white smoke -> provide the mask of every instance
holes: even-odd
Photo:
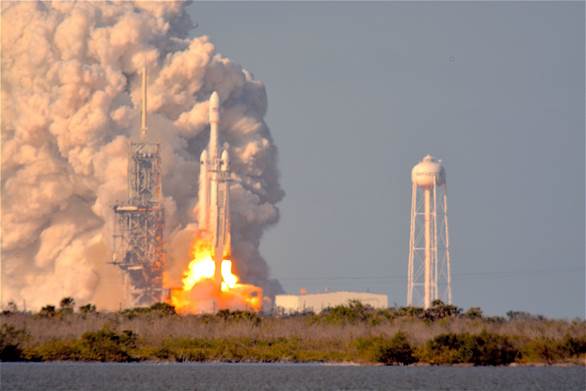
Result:
[[[265,87],[238,64],[218,54],[207,36],[188,38],[192,24],[183,2],[2,2],[2,301],[13,300],[34,309],[72,295],[79,303],[92,302],[113,308],[120,302],[121,288],[119,272],[109,264],[113,214],[112,205],[127,197],[127,149],[129,140],[137,134],[140,102],[140,71],[145,63],[149,70],[148,112],[150,136],[162,144],[164,202],[166,213],[170,279],[177,280],[189,261],[189,248],[195,226],[193,207],[196,202],[199,154],[208,142],[208,97],[216,89],[222,98],[221,138],[229,143],[234,172],[241,180],[232,184],[234,256],[243,281],[258,284],[273,293],[280,289],[277,282],[269,280],[268,267],[259,253],[259,242],[265,228],[279,219],[275,205],[283,196],[278,180],[275,148],[269,130],[263,120],[267,105]]]

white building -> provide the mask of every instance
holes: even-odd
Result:
[[[334,292],[310,294],[292,295],[276,295],[275,300],[275,306],[278,311],[285,313],[291,313],[308,311],[312,311],[318,313],[327,308],[342,305],[347,305],[350,300],[356,300],[365,305],[369,305],[375,308],[388,308],[388,297],[384,294],[380,294],[360,292],[355,292],[341,291],[339,292]]]

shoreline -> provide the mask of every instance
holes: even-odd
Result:
[[[228,366],[313,366],[340,367],[384,367],[389,368],[393,367],[410,368],[457,368],[461,369],[472,368],[579,368],[586,367],[586,360],[582,363],[512,363],[508,365],[485,365],[463,364],[443,364],[435,365],[423,363],[419,363],[406,365],[387,365],[380,363],[338,362],[302,362],[280,361],[269,362],[251,361],[244,361],[234,362],[213,360],[207,361],[171,361],[167,360],[163,361],[150,360],[122,362],[112,361],[91,361],[69,360],[50,360],[46,361],[4,361],[0,362],[0,366],[4,364],[35,364],[39,365],[50,364],[68,365],[73,364],[91,365],[96,364],[137,365],[158,365],[163,366],[167,365]]]

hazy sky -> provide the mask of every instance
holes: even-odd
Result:
[[[287,291],[362,290],[388,293],[390,303],[405,304],[410,202],[410,169],[424,154],[431,153],[443,159],[447,172],[455,305],[480,306],[492,315],[514,309],[561,317],[585,316],[585,198],[584,3],[475,3],[469,2],[447,3],[196,3],[190,7],[193,19],[200,24],[194,34],[209,34],[218,51],[243,65],[266,84],[269,101],[267,120],[280,151],[281,183],[287,195],[280,205],[282,220],[263,237],[262,250],[273,272]]]

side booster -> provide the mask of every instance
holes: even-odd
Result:
[[[212,254],[215,264],[215,274],[214,278],[218,285],[221,283],[221,264],[223,259],[230,259],[231,253],[230,212],[230,161],[227,143],[220,154],[219,149],[219,136],[218,131],[220,119],[220,100],[217,92],[212,92],[209,103],[210,140],[208,146],[202,153],[200,157],[199,191],[198,198],[198,219],[199,229],[210,239],[212,247]]]

